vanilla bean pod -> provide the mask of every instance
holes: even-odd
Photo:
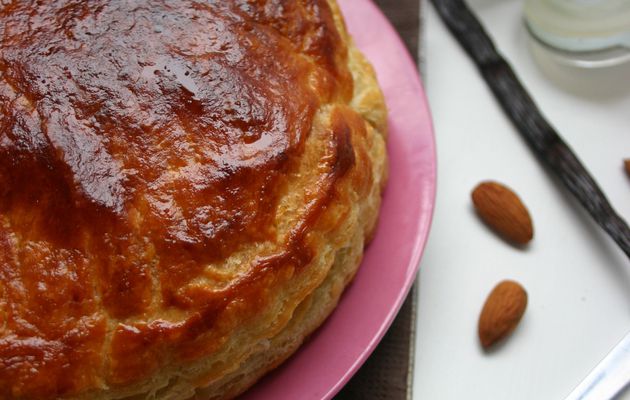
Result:
[[[596,182],[569,147],[544,117],[508,63],[498,52],[494,44],[480,23],[463,0],[431,0],[443,21],[475,63],[503,109],[533,151],[562,182],[594,219],[620,247],[630,259],[630,230],[626,222],[617,214]]]

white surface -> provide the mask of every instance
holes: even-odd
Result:
[[[414,392],[414,399],[563,399],[630,329],[630,262],[576,204],[553,177],[543,169],[498,107],[477,71],[438,18],[432,6],[424,7],[425,34],[426,84],[435,124],[438,149],[438,189],[436,213],[428,245],[421,264]],[[622,159],[630,156],[630,66],[602,71],[580,71],[548,66],[543,70],[531,57],[521,19],[521,2],[514,0],[470,0],[471,5],[481,18],[502,52],[510,61],[548,118],[570,144],[598,181],[621,215],[630,221],[630,181],[622,171]],[[514,188],[529,208],[535,224],[535,239],[526,251],[516,249],[499,239],[480,222],[471,207],[470,192],[477,183],[487,179],[497,180]],[[476,334],[478,315],[486,296],[496,283],[508,278],[521,282],[529,293],[528,308],[521,324],[509,340],[493,352],[486,354],[480,348]]]

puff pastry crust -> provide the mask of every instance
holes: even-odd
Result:
[[[366,241],[374,230],[386,175],[386,109],[372,69],[353,45],[335,0],[123,1],[17,0],[0,3],[0,399],[226,399],[238,395],[295,351],[303,341],[332,312],[342,292],[357,270]]]

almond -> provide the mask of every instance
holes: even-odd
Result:
[[[483,182],[476,187],[472,193],[472,200],[476,209],[478,214],[485,223],[507,240],[522,245],[527,244],[533,237],[533,225],[529,212],[520,199],[511,189],[499,183],[487,181],[489,182]]]
[[[516,328],[524,313],[527,305],[527,294],[523,287],[515,281],[506,280],[499,283],[492,291],[487,298],[480,315],[478,325],[478,334],[482,347],[486,349],[507,336]]]
[[[630,159],[625,159],[624,162],[625,170],[629,177],[630,175]]]

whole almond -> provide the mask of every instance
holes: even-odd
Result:
[[[630,175],[630,159],[625,159],[624,162],[625,170],[629,177]]]
[[[487,298],[480,315],[478,325],[478,334],[482,347],[486,349],[507,336],[516,328],[524,313],[527,305],[527,294],[523,287],[515,281],[506,280],[499,283],[492,291]]]
[[[499,183],[488,181],[479,184],[472,193],[472,200],[478,214],[485,223],[506,239],[512,242],[523,245],[532,240],[533,236],[533,225],[529,212],[518,196],[509,188]]]

